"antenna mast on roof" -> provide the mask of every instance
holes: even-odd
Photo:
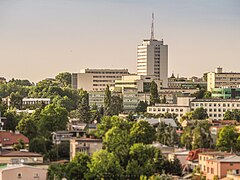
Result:
[[[151,31],[151,40],[155,39],[154,38],[154,13],[152,13],[152,18]]]

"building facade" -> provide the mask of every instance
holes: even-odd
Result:
[[[164,44],[163,40],[160,41],[155,39],[151,39],[149,40],[143,40],[142,44],[137,46],[137,74],[140,75],[154,75],[157,79],[162,81],[162,83],[163,87],[167,87],[168,83],[168,45],[164,45]]]
[[[84,152],[88,154],[88,155],[92,155],[95,152],[102,149],[102,139],[96,139],[81,137],[83,138],[72,138],[70,141],[70,160],[72,160],[75,156],[77,152]]]
[[[129,74],[128,69],[84,69],[79,72],[81,73],[73,73],[72,76],[72,82],[71,84],[72,88],[77,89],[82,89],[88,91],[103,91],[106,89],[107,85],[110,87],[114,87],[115,81],[115,80],[119,80],[121,79],[123,75],[127,75]]]
[[[219,67],[220,68],[217,68],[215,72],[209,72],[207,75],[207,90],[213,92],[211,91],[215,88],[238,88],[240,85],[240,73],[228,72],[223,72],[223,69]]]
[[[240,99],[194,99],[191,103],[191,110],[193,111],[198,108],[201,107],[202,107],[207,110],[207,111],[209,118],[209,119],[218,120],[222,120],[224,116],[224,115],[227,110],[240,109]]]
[[[227,99],[240,99],[240,88],[213,88],[212,91],[212,98]]]

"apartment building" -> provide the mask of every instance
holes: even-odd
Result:
[[[72,160],[75,156],[77,152],[84,152],[88,154],[88,155],[92,155],[95,152],[102,149],[102,139],[98,139],[90,138],[80,137],[82,138],[74,138],[70,139],[70,160]]]
[[[77,89],[81,89],[81,88],[87,91],[102,91],[106,89],[107,85],[110,87],[114,87],[115,81],[115,80],[119,80],[121,79],[123,75],[127,75],[129,74],[128,69],[84,69],[79,71],[81,72],[79,73],[73,73],[72,76],[72,80],[71,84],[72,88]]]
[[[240,88],[213,88],[212,91],[212,98],[225,99],[240,99]]]
[[[208,91],[212,91],[215,88],[235,88],[239,87],[240,83],[240,73],[234,72],[223,72],[223,69],[219,67],[214,71],[216,72],[209,72],[207,75],[207,89]]]
[[[173,113],[177,115],[178,122],[179,120],[180,122],[181,117],[188,112],[190,112],[190,102],[195,98],[193,97],[177,97],[177,103],[175,104],[157,104],[154,106],[148,106],[147,108],[147,112],[149,113],[156,114]]]
[[[191,103],[191,110],[193,111],[197,108],[202,107],[207,110],[207,111],[209,118],[209,119],[218,120],[222,120],[224,116],[224,115],[227,110],[240,109],[240,99],[193,99]]]

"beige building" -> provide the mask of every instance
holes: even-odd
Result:
[[[240,86],[240,73],[228,72],[223,72],[223,69],[219,67],[220,68],[217,68],[215,72],[209,72],[207,75],[207,89],[208,91],[212,91],[212,89],[217,88],[236,88]]]
[[[1,166],[0,169],[0,180],[46,180],[47,178],[47,170],[45,169],[35,167],[31,166],[23,165],[8,165],[6,166]]]
[[[197,108],[202,107],[207,110],[207,111],[209,118],[209,119],[218,120],[222,120],[224,116],[224,115],[227,110],[240,109],[240,100],[238,99],[194,99],[191,103],[191,110],[195,110]]]
[[[127,75],[129,74],[128,69],[84,69],[79,72],[81,73],[73,73],[72,76],[72,87],[76,89],[81,89],[81,88],[87,91],[103,91],[106,89],[107,85],[110,87],[114,87],[115,80],[119,80],[121,79],[123,75]]]
[[[102,139],[96,139],[81,137],[83,138],[74,138],[70,139],[70,160],[72,160],[75,156],[77,152],[85,152],[90,155],[91,155],[95,152],[102,149]]]
[[[147,107],[147,111],[148,113],[157,114],[173,113],[177,115],[177,120],[180,121],[181,117],[188,112],[190,112],[190,104],[192,99],[193,101],[194,97],[177,97],[177,103],[175,104],[157,104],[154,106],[149,106]]]
[[[162,83],[163,87],[167,87],[168,83],[168,45],[164,45],[164,44],[163,40],[159,41],[160,40],[152,39],[148,40],[143,40],[142,44],[137,46],[137,74],[140,75],[154,75],[157,79],[162,81]]]
[[[36,164],[43,163],[43,156],[40,154],[31,152],[19,151],[0,151],[0,164],[23,164],[21,163]]]

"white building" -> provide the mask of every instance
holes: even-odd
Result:
[[[224,113],[228,110],[232,111],[234,109],[240,109],[240,99],[194,99],[191,103],[191,110],[195,110],[197,108],[202,107],[207,110],[207,114],[208,112],[209,119],[218,120],[222,120],[224,116]]]
[[[122,79],[120,80],[116,80],[115,83],[115,88],[113,89],[120,89],[121,92],[123,88],[134,88],[138,91],[136,92],[150,92],[150,85],[152,81],[155,81],[158,87],[158,90],[159,92],[162,86],[162,82],[153,75],[145,76],[147,75],[129,75],[125,76],[122,76]]]
[[[213,88],[236,88],[240,86],[240,73],[228,72],[223,72],[223,69],[219,67],[220,68],[217,68],[215,72],[209,72],[207,75],[207,89],[208,91],[212,91]]]
[[[188,112],[190,112],[191,109],[190,106],[191,101],[195,98],[193,97],[177,97],[177,103],[175,104],[157,104],[154,106],[149,106],[147,107],[147,111],[148,113],[157,114],[173,113],[177,115],[177,118],[179,122],[181,118],[181,117]]]
[[[49,98],[23,98],[22,101],[22,105],[31,105],[42,104],[42,103],[46,105],[50,104],[51,103],[51,99]]]
[[[163,87],[167,87],[168,83],[168,45],[164,45],[164,44],[163,40],[159,41],[155,39],[151,39],[149,40],[143,40],[143,43],[140,45],[138,45],[137,52],[137,74],[140,75],[155,75],[157,79],[162,80],[162,83]]]
[[[110,87],[114,87],[115,80],[119,80],[121,79],[123,75],[127,75],[129,74],[128,69],[84,69],[79,72],[81,73],[73,73],[72,76],[72,87],[76,89],[81,89],[81,88],[87,91],[102,91],[106,89],[107,85]]]

